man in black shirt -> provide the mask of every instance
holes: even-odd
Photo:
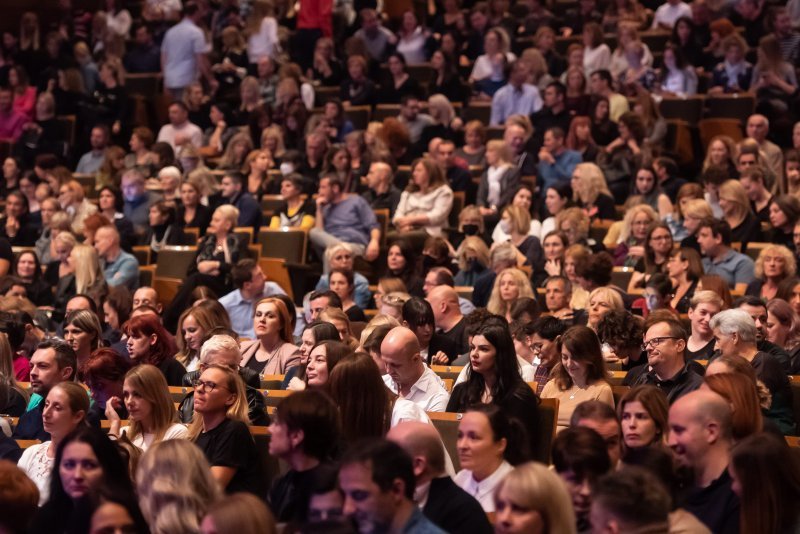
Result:
[[[301,522],[306,520],[309,502],[317,477],[333,468],[326,463],[331,457],[339,437],[338,415],[336,406],[328,396],[317,390],[307,390],[290,395],[278,406],[273,422],[270,426],[271,439],[269,445],[269,454],[287,462],[290,470],[274,482],[268,496],[268,502],[278,522]]]
[[[367,190],[362,193],[362,196],[367,202],[373,210],[382,209],[389,209],[389,214],[390,220],[393,216],[401,196],[401,191],[396,188],[393,183],[392,169],[386,162],[375,162],[370,165],[369,171],[366,177],[367,183]]]
[[[452,140],[443,139],[438,145],[436,152],[436,159],[440,166],[444,169],[448,183],[453,191],[462,191],[467,192],[468,203],[474,202],[474,199],[477,188],[472,181],[472,177],[469,171],[455,163],[455,144]]]
[[[623,381],[624,385],[634,386],[647,384],[656,386],[666,394],[668,400],[671,404],[680,397],[699,388],[702,383],[702,377],[694,371],[684,358],[687,336],[685,330],[677,320],[668,319],[652,324],[647,330],[644,337],[643,348],[647,353],[648,362],[630,370]]]
[[[532,153],[538,153],[542,146],[545,132],[549,129],[554,128],[559,128],[565,133],[569,131],[571,116],[565,105],[566,89],[562,82],[555,81],[548,84],[544,91],[544,105],[539,111],[532,114],[530,118],[534,128],[534,133],[531,142]]]
[[[738,308],[748,313],[755,323],[756,331],[756,346],[758,350],[772,355],[779,361],[783,370],[788,373],[790,366],[790,356],[784,349],[770,342],[765,339],[767,319],[768,316],[765,302],[760,298],[752,295],[748,295],[736,299],[733,304],[733,308]]]
[[[492,528],[478,501],[458,486],[453,481],[445,472],[445,453],[441,439],[434,426],[419,422],[405,421],[391,428],[386,438],[396,443],[408,453],[414,461],[416,485],[414,500],[425,516],[446,532],[469,532],[477,534],[493,532]]]
[[[739,533],[739,499],[732,490],[732,481],[727,468],[730,461],[730,449],[732,445],[732,412],[729,403],[722,397],[714,392],[701,390],[686,394],[672,405],[669,412],[669,444],[679,465],[691,469],[694,475],[694,485],[689,490],[682,507],[697,517],[715,534]]]

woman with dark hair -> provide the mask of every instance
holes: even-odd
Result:
[[[387,270],[383,277],[389,277],[398,278],[402,280],[409,294],[420,297],[424,296],[423,291],[423,285],[424,281],[419,274],[418,259],[414,250],[410,243],[406,240],[401,238],[394,241],[390,246],[387,255]]]
[[[784,440],[769,434],[763,433],[747,437],[733,447],[729,469],[732,480],[732,489],[739,497],[741,503],[740,514],[741,532],[797,532],[800,522],[800,513],[796,504],[800,501],[800,460],[795,451],[788,446]]]
[[[39,229],[41,222],[37,223],[31,216],[29,212],[29,206],[27,198],[21,191],[17,190],[11,192],[6,195],[6,201],[4,213],[0,220],[0,237],[4,238],[13,246],[21,246],[30,247],[34,246],[38,237]]]
[[[286,227],[297,227],[309,229],[313,227],[315,218],[316,210],[312,196],[302,197],[303,190],[306,185],[306,179],[301,175],[294,172],[282,177],[280,184],[280,192],[283,202],[271,219],[269,227],[274,229]]]
[[[607,381],[607,374],[599,340],[595,332],[585,326],[572,326],[561,338],[559,345],[562,360],[556,365],[551,374],[551,379],[545,386],[541,394],[542,398],[559,398],[558,425],[559,432],[569,427],[572,414],[579,403],[589,400],[598,400],[614,406],[613,393]]]
[[[342,269],[332,269],[329,274],[329,288],[338,295],[342,302],[342,309],[347,315],[350,321],[366,322],[366,317],[362,309],[357,305],[353,299],[355,287],[354,275],[353,271]]]
[[[600,341],[604,360],[608,362],[616,362],[620,364],[622,370],[627,371],[646,362],[646,357],[641,348],[644,331],[644,322],[641,317],[636,317],[626,310],[610,310],[597,323],[596,332]]]
[[[115,225],[121,238],[121,245],[123,249],[130,250],[134,243],[132,239],[135,234],[133,224],[124,214],[124,199],[120,190],[114,186],[109,185],[101,188],[98,194],[98,200],[99,212]]]
[[[666,272],[672,281],[673,291],[670,306],[679,313],[687,313],[690,302],[697,288],[699,280],[703,275],[704,271],[699,253],[693,249],[687,248],[681,248],[672,250],[666,265]]]
[[[605,442],[599,434],[590,428],[582,427],[574,427],[566,429],[555,437],[552,448],[552,459],[555,470],[561,478],[571,496],[577,522],[578,532],[589,532],[591,528],[589,521],[589,513],[592,499],[591,490],[591,482],[608,472],[612,467]]]
[[[691,17],[682,16],[675,22],[670,40],[665,47],[674,49],[690,67],[703,67],[707,61],[703,50],[706,43],[703,43],[696,26]]]
[[[681,97],[694,96],[697,92],[698,79],[693,67],[687,60],[684,50],[668,42],[665,46],[663,60],[664,64],[656,90],[660,89],[662,95],[674,97],[677,96]],[[694,53],[702,55],[702,51],[698,48]]]
[[[102,534],[107,528],[118,527],[128,534],[149,534],[150,530],[143,516],[134,493],[128,495],[121,491],[100,487],[94,494],[94,508],[91,516],[90,529],[91,534]]]
[[[429,81],[428,90],[429,94],[443,94],[450,102],[460,102],[464,103],[468,98],[469,94],[457,71],[455,62],[451,56],[440,49],[433,52],[430,63],[433,70],[432,76]]]
[[[388,74],[381,83],[381,88],[379,92],[379,101],[382,103],[399,104],[404,96],[409,95],[418,97],[420,94],[420,89],[419,82],[410,76],[406,70],[406,60],[402,54],[398,52],[394,52],[388,56],[387,62],[388,68]]]
[[[51,286],[44,280],[41,265],[38,257],[34,251],[30,250],[23,250],[14,260],[12,267],[13,274],[20,279],[25,287],[27,298],[37,306],[53,306],[54,297]]]
[[[544,200],[543,212],[542,217],[547,217],[542,221],[541,228],[541,235],[547,235],[552,231],[557,230],[556,225],[556,219],[559,214],[566,209],[573,206],[573,198],[574,194],[570,183],[565,182],[548,187],[545,193]]]
[[[528,459],[524,452],[528,449],[525,432],[519,420],[506,414],[499,406],[490,404],[476,404],[468,409],[459,423],[458,430],[457,448],[462,469],[453,478],[454,482],[478,501],[486,513],[495,512],[494,492],[506,475],[513,471],[513,465],[521,464]]]
[[[599,154],[597,162],[603,171],[609,188],[613,194],[615,201],[619,204],[623,204],[628,192],[628,185],[637,168],[641,167],[641,162],[647,159],[649,151],[644,144],[646,132],[642,118],[634,112],[624,112],[618,120],[619,136],[605,147],[603,151]]]
[[[353,192],[360,185],[358,179],[354,174],[349,153],[346,147],[342,144],[337,143],[331,146],[325,154],[320,175],[327,176],[335,176],[343,185],[343,191],[348,192]]]
[[[366,58],[360,55],[351,55],[347,61],[347,76],[341,85],[340,96],[342,102],[350,106],[373,105],[376,99],[376,84],[369,77],[368,66]]]
[[[249,368],[263,375],[285,374],[287,370],[298,365],[301,357],[299,348],[293,344],[291,320],[285,303],[280,298],[267,297],[258,301],[254,308],[254,332],[257,339],[243,343],[241,347],[242,359],[240,366]]]
[[[324,391],[328,391],[328,384],[331,374],[338,363],[345,357],[353,353],[352,349],[346,344],[338,340],[327,340],[320,342],[311,350],[304,374],[304,389],[320,389]]]
[[[800,374],[800,317],[788,302],[779,298],[773,298],[767,302],[767,319],[765,339],[771,343],[783,348],[789,353],[790,366],[788,371],[790,375]]]
[[[182,183],[180,187],[180,197],[181,201],[177,209],[176,218],[176,224],[181,227],[186,228],[197,228],[200,236],[204,236],[211,220],[212,210],[201,203],[203,196],[203,187],[199,180],[190,178]]]
[[[164,246],[178,246],[187,244],[191,244],[187,239],[180,226],[176,222],[176,211],[174,206],[162,200],[151,205],[149,211],[149,225],[142,242],[150,247],[151,255],[151,264],[157,262],[158,253]]]
[[[65,437],[59,445],[56,453],[53,474],[50,484],[50,498],[37,514],[30,532],[88,532],[91,518],[87,501],[92,493],[103,487],[112,489],[133,499],[134,495],[126,457],[103,430],[86,426],[81,426]],[[60,526],[54,530],[55,524]]]
[[[130,319],[124,328],[124,333],[128,336],[127,345],[129,355],[134,365],[146,363],[158,367],[165,377],[169,386],[181,386],[183,376],[187,370],[172,356],[178,351],[173,338],[164,327],[158,317],[151,314],[142,314]]]
[[[466,381],[454,387],[446,412],[464,412],[468,407],[482,403],[489,403],[497,405],[507,414],[518,419],[526,430],[531,448],[524,456],[531,458],[540,451],[535,450],[535,444],[538,437],[536,427],[538,420],[538,399],[531,389],[521,378],[513,340],[507,322],[500,316],[490,315],[470,332],[470,363]]]
[[[652,385],[633,386],[622,398],[617,405],[617,412],[622,431],[623,445],[624,450],[661,445],[662,447],[666,442],[668,431],[668,414],[669,406],[663,391]]]
[[[793,252],[797,252],[795,246],[793,239],[793,231],[795,226],[800,218],[800,200],[795,196],[783,194],[783,195],[773,196],[769,206],[769,218],[773,229],[769,240],[773,243],[783,245]]]
[[[413,297],[402,305],[402,323],[414,333],[418,340],[422,359],[429,364],[440,365],[447,365],[460,355],[457,345],[448,338],[435,330],[435,322],[433,310],[429,302],[419,297]]]
[[[600,96],[594,99],[590,108],[591,130],[591,136],[599,146],[606,147],[619,136],[618,124],[610,120],[610,106],[608,98]]]

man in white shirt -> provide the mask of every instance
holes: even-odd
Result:
[[[161,48],[161,63],[165,87],[175,100],[179,100],[185,87],[198,80],[202,75],[213,89],[218,84],[211,71],[207,55],[210,49],[202,30],[198,27],[198,23],[202,17],[199,6],[193,2],[188,2],[184,7],[184,17],[182,21],[171,28],[165,33]]]
[[[432,411],[436,412],[445,411],[450,397],[438,376],[429,368],[425,364],[421,357],[419,343],[416,336],[410,329],[403,327],[395,327],[388,333],[381,345],[381,356],[387,370],[384,380],[388,387],[402,398],[412,401],[425,411]]]
[[[657,30],[657,29],[671,31],[679,18],[684,17],[692,18],[692,11],[690,5],[685,3],[680,0],[668,0],[658,8],[655,12],[652,29]]]
[[[188,110],[185,104],[181,101],[176,101],[169,105],[169,124],[164,125],[160,130],[158,135],[157,142],[168,142],[176,153],[184,143],[188,142],[196,147],[202,147],[202,132],[200,128],[188,120]]]

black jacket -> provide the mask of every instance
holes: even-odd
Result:
[[[445,476],[431,480],[428,498],[423,510],[424,515],[444,531],[453,533],[460,532],[469,532],[475,534],[490,534],[493,530],[485,513],[476,499],[454,483],[450,477]]]

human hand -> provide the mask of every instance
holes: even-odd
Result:
[[[547,260],[544,267],[549,276],[556,276],[561,274],[561,261],[557,260]]]
[[[431,360],[431,364],[436,365],[446,365],[449,363],[449,359],[447,355],[442,351],[438,351],[435,355],[432,356]]]
[[[113,422],[116,421],[120,421],[120,417],[115,407],[122,407],[122,400],[115,396],[111,396],[106,403],[105,413],[106,419]]]
[[[378,242],[374,240],[371,240],[367,247],[365,251],[364,258],[368,261],[373,261],[379,256],[380,248]]]
[[[644,257],[645,253],[644,248],[643,246],[633,246],[629,248],[628,254],[629,256]]]

